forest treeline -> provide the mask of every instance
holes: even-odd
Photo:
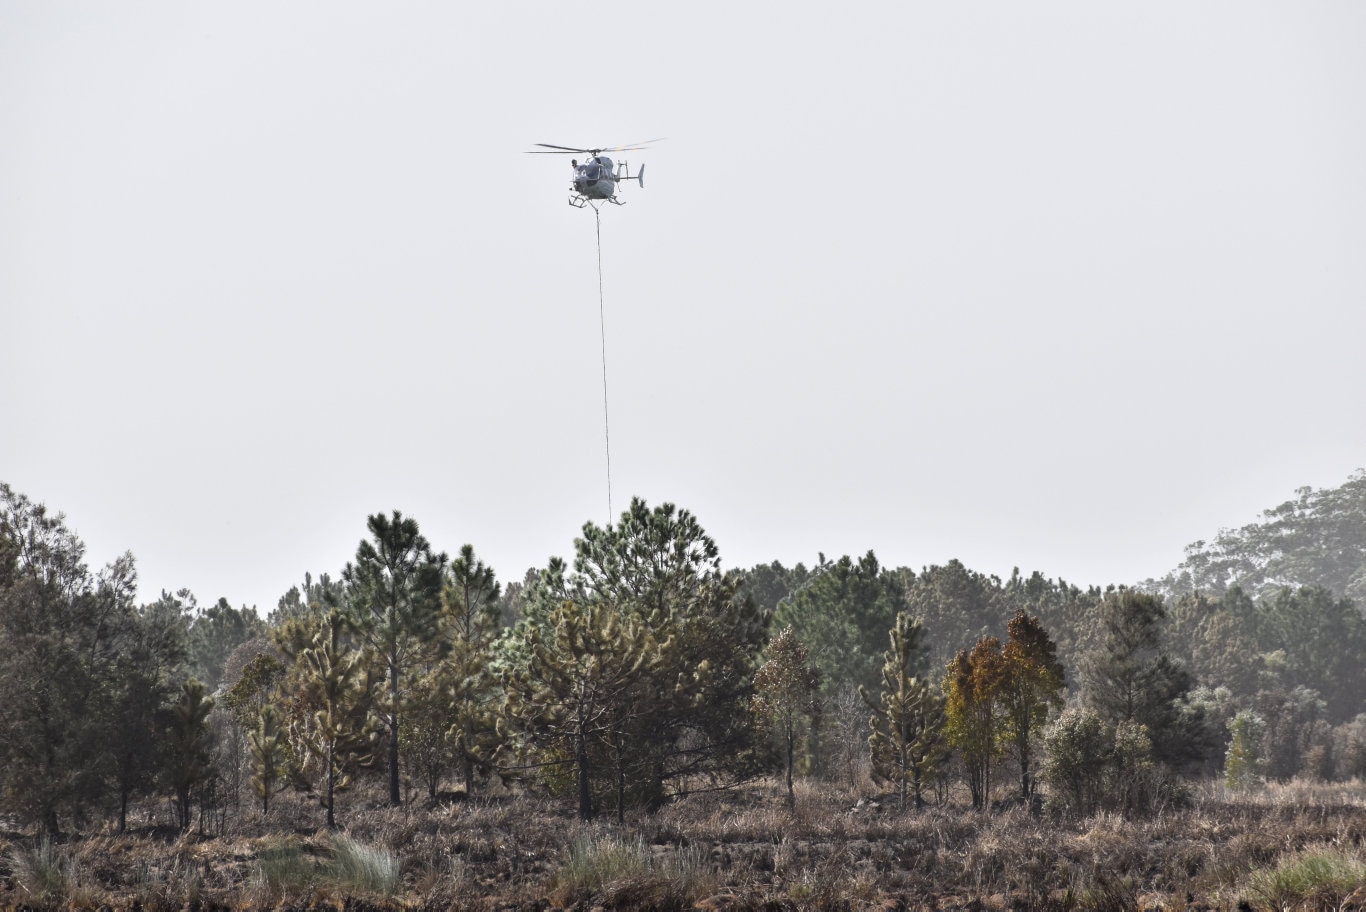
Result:
[[[180,828],[221,826],[230,814],[270,814],[273,799],[287,789],[316,798],[320,824],[344,819],[349,788],[364,779],[380,784],[392,804],[521,788],[544,790],[574,804],[583,817],[658,806],[694,791],[726,788],[762,775],[809,776],[857,785],[870,779],[907,806],[963,800],[977,807],[1013,800],[1066,813],[1137,812],[1180,799],[1187,778],[1222,774],[1233,787],[1254,788],[1268,779],[1366,777],[1366,621],[1356,601],[1366,569],[1366,473],[1337,490],[1312,493],[1267,514],[1267,521],[1192,547],[1178,572],[1140,587],[1082,588],[1035,573],[1002,579],[951,562],[918,570],[882,567],[874,554],[724,570],[717,546],[688,510],[634,500],[614,525],[585,524],[569,561],[557,558],[505,585],[468,544],[453,555],[435,550],[411,516],[371,515],[339,576],[305,576],[266,617],[222,600],[203,608],[187,590],[139,602],[131,554],[93,572],[65,517],[0,484],[0,813],[49,834],[106,822],[124,830],[136,802],[160,798]]]

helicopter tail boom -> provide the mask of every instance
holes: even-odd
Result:
[[[643,189],[643,177],[644,165],[642,164],[635,175],[629,174],[629,165],[625,162],[621,162],[615,180],[619,182],[633,180],[637,181],[639,186]]]

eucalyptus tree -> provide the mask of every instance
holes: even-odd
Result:
[[[342,575],[351,612],[351,621],[387,679],[387,695],[382,710],[387,733],[389,800],[392,805],[401,805],[400,779],[401,725],[408,674],[421,657],[432,649],[440,624],[442,575],[447,556],[433,552],[415,521],[394,510],[391,518],[377,513],[366,521],[372,539],[360,541],[354,563],[348,563]]]

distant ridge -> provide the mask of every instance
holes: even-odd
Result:
[[[1235,529],[1222,529],[1212,541],[1198,541],[1185,547],[1186,559],[1162,580],[1148,579],[1140,588],[1170,596],[1183,595],[1195,591],[1216,596],[1236,585],[1255,598],[1286,587],[1318,586],[1352,599],[1359,607],[1366,606],[1366,470],[1358,469],[1341,487],[1327,489],[1299,488],[1295,498],[1262,513],[1263,521]]]

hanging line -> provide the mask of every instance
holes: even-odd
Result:
[[[607,369],[605,334],[605,313],[603,301],[603,282],[600,225],[600,211],[594,206],[595,215],[598,262],[600,326],[602,357],[603,395],[607,485],[608,523],[612,520],[611,469],[610,448],[610,430],[608,418],[608,402]]]

